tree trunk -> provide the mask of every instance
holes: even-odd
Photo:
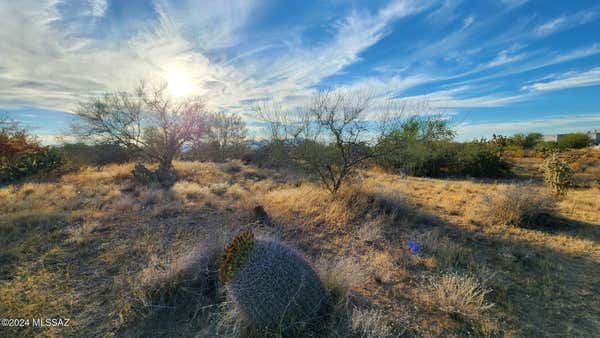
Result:
[[[173,184],[176,179],[172,164],[173,159],[172,156],[168,156],[162,159],[159,163],[159,167],[157,171],[157,176],[160,183],[165,186],[169,186]]]

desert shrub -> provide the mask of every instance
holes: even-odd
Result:
[[[500,146],[484,142],[476,142],[460,143],[452,142],[454,134],[445,121],[435,118],[424,119],[412,118],[403,123],[398,129],[392,131],[381,139],[376,147],[379,155],[376,163],[391,171],[416,176],[438,177],[447,176],[504,177],[510,175],[510,164],[500,156]]]
[[[292,155],[293,145],[286,142],[278,141],[261,142],[257,147],[248,149],[241,155],[242,160],[247,164],[253,164],[261,168],[285,168],[294,167],[295,165]]]
[[[447,121],[436,118],[427,118],[411,117],[396,129],[389,132],[380,140],[376,147],[379,154],[376,163],[389,170],[416,176],[440,176],[455,158],[455,150],[450,142],[455,134],[447,125]]]
[[[508,138],[508,145],[513,145],[519,148],[524,149],[533,149],[536,145],[538,143],[543,140],[543,136],[541,133],[533,132],[526,135],[521,133],[516,134]]]
[[[525,150],[522,146],[515,144],[509,144],[502,149],[503,154],[510,157],[525,157],[525,153],[526,154]]]
[[[158,162],[159,166],[157,178],[166,180],[164,184],[169,185],[173,175],[173,160],[179,155],[183,148],[191,142],[202,138],[206,135],[208,121],[206,108],[199,98],[194,97],[184,100],[178,100],[169,95],[166,82],[149,89],[142,81],[132,92],[110,92],[98,97],[92,97],[80,103],[75,111],[77,118],[72,121],[72,132],[80,138],[92,142],[103,142],[114,143],[137,153],[154,162]]]
[[[493,178],[510,176],[510,165],[499,153],[498,147],[492,144],[477,142],[458,144],[457,158],[454,167],[448,170],[449,174],[461,176],[464,175],[482,178]]]
[[[296,159],[298,164],[309,173],[317,177],[321,182],[331,193],[335,194],[351,174],[355,172],[355,168],[359,166],[361,161],[371,157],[371,148],[361,142],[349,142],[342,145],[338,145],[331,143],[327,144],[310,140],[303,140],[295,145],[292,151],[292,155]]]
[[[553,212],[555,205],[554,200],[541,191],[526,184],[514,185],[495,193],[486,196],[484,202],[485,206],[482,211],[486,213],[485,217],[488,224],[492,225],[515,226],[520,227],[544,225],[548,218]]]
[[[543,163],[542,170],[544,174],[544,179],[546,184],[556,196],[564,196],[567,192],[568,188],[572,185],[573,175],[573,171],[567,162],[560,159],[557,152],[553,152],[550,156],[547,157]]]
[[[107,143],[94,144],[90,145],[83,143],[73,143],[69,144],[64,144],[56,148],[61,152],[65,162],[64,164],[69,168],[78,168],[84,166],[101,166],[113,163],[125,163],[130,161],[134,157],[133,154],[117,144]]]
[[[280,332],[290,332],[304,329],[318,318],[325,307],[327,297],[323,286],[316,272],[300,255],[290,248],[278,242],[269,240],[255,239],[251,232],[244,232],[232,241],[222,257],[219,266],[219,278],[225,285],[229,297],[244,320],[256,329],[267,330],[276,330]]]
[[[238,158],[247,150],[246,138],[247,130],[244,122],[239,115],[234,113],[230,114],[220,113],[213,113],[208,115],[207,131],[205,137],[194,141],[190,150],[187,152],[186,157],[193,160],[222,162],[227,159]]]
[[[60,166],[62,159],[60,152],[50,147],[42,145],[24,129],[19,128],[17,125],[6,126],[0,123],[0,183],[5,183],[18,180],[41,173],[46,173]]]
[[[496,146],[479,142],[463,143],[441,142],[409,145],[402,156],[391,161],[378,162],[383,166],[394,171],[416,176],[436,177],[451,176],[468,176],[486,178],[506,177],[510,175],[510,164],[501,156]]]
[[[493,305],[486,302],[485,297],[492,291],[482,287],[477,279],[471,276],[467,276],[455,274],[447,274],[433,280],[428,291],[427,297],[433,306],[446,313],[454,315],[459,315],[468,319],[478,319],[486,311],[490,309]]]
[[[537,143],[535,148],[537,152],[542,154],[543,155],[547,154],[547,153],[555,151],[559,149],[559,146],[557,142],[551,141],[542,141],[538,143]]]
[[[578,149],[587,147],[592,144],[592,140],[587,134],[583,133],[574,133],[568,134],[563,136],[558,139],[558,144],[561,149]]]
[[[155,170],[148,169],[145,165],[141,163],[137,163],[132,171],[133,180],[136,184],[143,185],[161,184],[162,186],[169,187],[175,183],[176,179],[176,174],[172,171],[162,166]]]
[[[62,161],[62,159],[59,152],[49,147],[42,147],[38,150],[20,154],[4,161],[0,166],[0,183],[11,182],[38,174],[48,172],[59,167]]]

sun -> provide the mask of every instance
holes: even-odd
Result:
[[[190,95],[193,91],[193,86],[189,77],[182,69],[178,69],[176,70],[172,70],[167,73],[167,79],[168,89],[170,93],[173,97],[182,97]]]

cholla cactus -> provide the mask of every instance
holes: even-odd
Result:
[[[244,232],[233,241],[226,250],[221,260],[220,267],[220,280],[225,284],[229,297],[247,322],[257,328],[277,329],[283,331],[307,324],[318,318],[326,302],[326,293],[317,274],[309,264],[297,253],[289,247],[275,241],[259,239],[255,239],[251,232]]]
[[[544,178],[546,183],[556,196],[563,196],[567,193],[567,189],[572,185],[573,171],[567,163],[559,158],[557,152],[554,152],[544,161],[543,166]]]

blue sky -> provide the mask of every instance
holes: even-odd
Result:
[[[24,0],[0,2],[0,111],[30,127],[46,142],[54,142],[54,136],[66,131],[77,101],[110,90],[128,90],[142,79],[166,79],[176,95],[195,94],[204,96],[210,109],[249,113],[253,102],[268,100],[286,106],[298,105],[320,88],[368,89],[376,98],[396,100],[420,107],[425,103],[435,112],[448,116],[463,140],[499,133],[506,134],[533,131],[548,133],[600,129],[600,5],[598,1],[468,0],[422,1],[273,1],[244,0],[238,1],[141,1],[93,0],[87,1]]]

